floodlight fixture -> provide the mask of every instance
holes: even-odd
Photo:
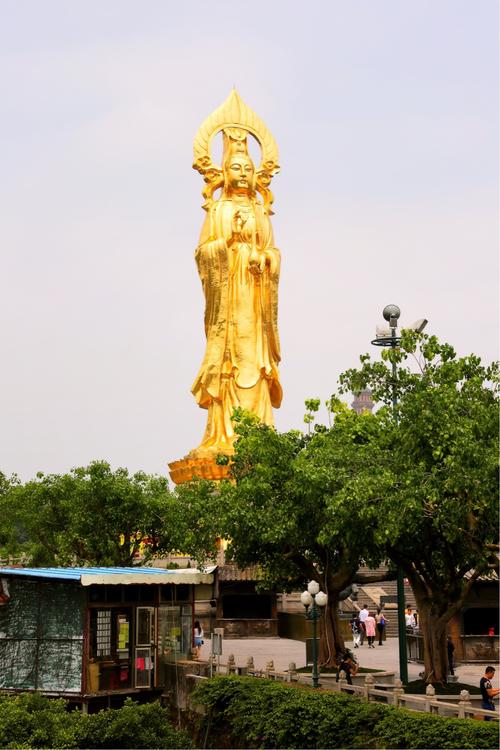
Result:
[[[400,309],[397,305],[391,304],[385,307],[383,311],[383,316],[385,320],[389,322],[389,325],[391,329],[397,328],[397,321],[399,318],[401,313]]]

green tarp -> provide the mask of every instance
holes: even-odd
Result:
[[[10,601],[0,606],[0,689],[42,690],[49,692],[66,692],[79,693],[81,689],[82,671],[84,592],[78,584],[66,582],[19,580],[12,577],[9,581]]]

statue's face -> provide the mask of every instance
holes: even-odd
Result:
[[[254,167],[252,162],[245,154],[235,155],[232,159],[228,161],[226,168],[226,186],[232,192],[239,194],[247,194],[251,189],[253,183],[254,173]]]

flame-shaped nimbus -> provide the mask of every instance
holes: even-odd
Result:
[[[269,189],[269,185],[272,178],[279,170],[277,145],[271,133],[260,118],[243,102],[234,88],[226,101],[205,120],[197,132],[194,143],[194,160],[193,167],[203,175],[207,186],[203,193],[207,201],[204,208],[208,208],[211,202],[213,194],[223,183],[222,169],[212,163],[210,148],[212,139],[217,133],[226,128],[241,128],[254,136],[261,148],[261,164],[256,171],[257,189],[262,195],[267,210],[271,213],[272,194]]]

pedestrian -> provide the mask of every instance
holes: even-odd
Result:
[[[361,634],[361,626],[360,621],[358,615],[354,612],[352,615],[350,622],[351,629],[353,636],[354,648],[358,648],[360,644]]]
[[[340,672],[344,671],[346,675],[347,684],[352,685],[352,676],[356,676],[359,666],[353,654],[347,649],[340,657],[338,664],[337,671],[336,681],[338,682],[340,677]]]
[[[198,659],[200,654],[201,648],[204,642],[203,640],[204,634],[203,628],[201,626],[198,620],[194,624],[193,634],[194,636],[194,646],[193,653],[194,659]]]
[[[378,645],[381,646],[383,645],[382,639],[385,632],[385,628],[389,621],[385,617],[383,611],[379,608],[375,617],[376,623],[376,627],[379,639]]]
[[[413,631],[416,625],[416,621],[414,616],[412,612],[412,608],[411,607],[407,607],[405,615],[405,623],[407,630]]]
[[[491,666],[486,666],[485,673],[480,680],[480,688],[482,699],[481,707],[485,710],[495,711],[495,707],[492,699],[500,693],[500,689],[493,688],[491,682],[495,673],[495,668]],[[485,715],[484,720],[489,721],[493,719]]]
[[[366,631],[368,642],[368,648],[374,648],[374,641],[376,633],[376,622],[375,617],[373,612],[369,612],[368,616],[366,618],[364,623]]]
[[[451,636],[447,636],[447,646],[448,666],[449,672],[453,677],[454,673],[454,655],[455,647],[451,638]]]
[[[366,634],[365,621],[369,614],[368,605],[364,604],[362,609],[359,614],[359,619],[361,627],[360,638],[360,645],[363,645],[365,636]]]

